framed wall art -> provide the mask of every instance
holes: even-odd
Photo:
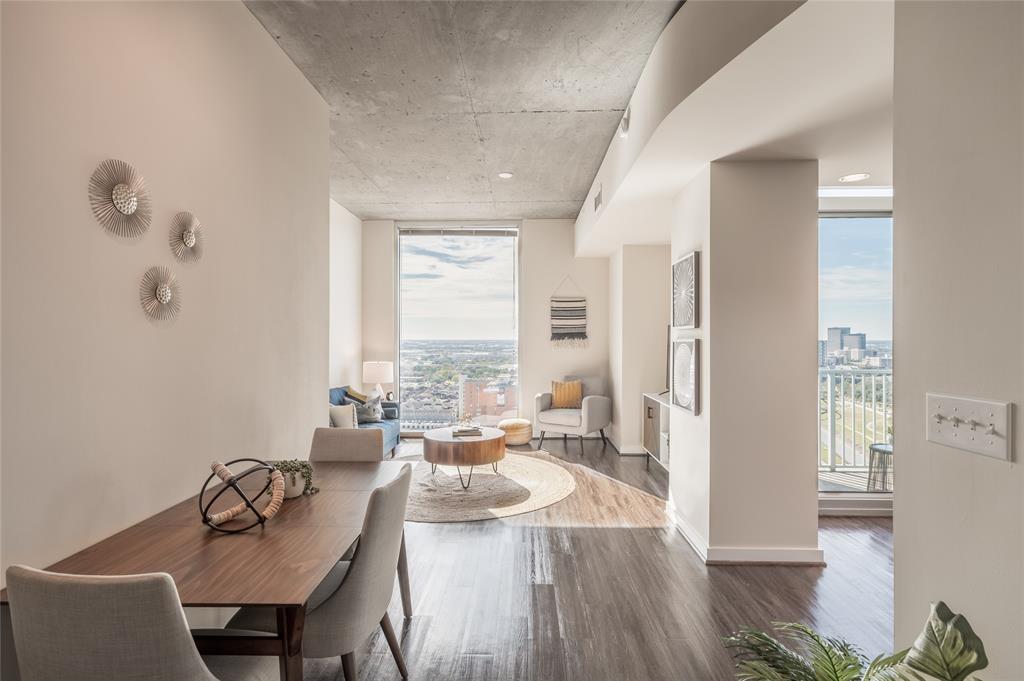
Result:
[[[700,294],[699,251],[694,251],[675,262],[672,267],[672,327],[694,329],[699,327],[699,306]]]
[[[671,400],[673,405],[690,412],[695,415],[700,412],[700,339],[686,339],[673,341],[672,348],[672,365]]]

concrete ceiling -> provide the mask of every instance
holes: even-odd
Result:
[[[245,4],[327,101],[331,111],[331,197],[363,219],[434,219],[575,218],[651,51],[661,31],[681,3],[676,1],[410,1],[310,2],[249,0]],[[509,181],[496,177],[504,170],[515,174]]]

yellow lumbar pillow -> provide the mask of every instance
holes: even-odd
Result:
[[[551,407],[554,409],[579,409],[582,405],[582,382],[577,380],[563,382],[559,381],[552,381],[552,403]]]

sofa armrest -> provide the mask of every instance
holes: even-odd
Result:
[[[400,418],[400,404],[396,401],[381,401],[381,405],[384,411],[385,418],[390,419],[396,419]]]
[[[582,405],[582,429],[584,433],[590,433],[604,428],[610,423],[612,412],[612,403],[610,398],[606,396],[591,395],[583,398]]]
[[[551,408],[552,398],[552,393],[540,393],[535,396],[535,407],[534,418],[536,419],[541,412],[549,410]]]

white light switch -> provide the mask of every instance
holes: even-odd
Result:
[[[1011,403],[928,393],[926,397],[927,407],[927,440],[933,442],[1003,460],[1011,461]]]

